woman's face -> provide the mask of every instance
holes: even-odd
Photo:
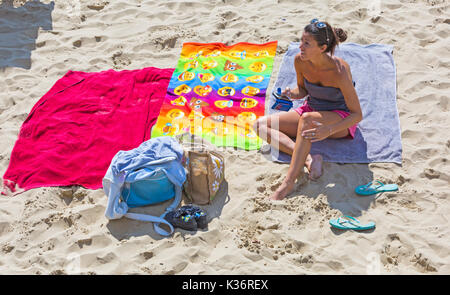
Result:
[[[300,56],[302,60],[309,60],[314,57],[321,54],[322,52],[321,48],[318,45],[316,40],[309,33],[305,32],[304,32],[301,39],[300,46],[301,54]]]

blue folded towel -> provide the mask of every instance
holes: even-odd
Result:
[[[312,143],[311,154],[321,154],[325,162],[351,163],[392,162],[402,164],[402,149],[399,118],[396,101],[396,70],[392,53],[393,45],[376,44],[364,45],[352,43],[344,43],[336,47],[335,55],[344,59],[350,65],[353,79],[356,84],[355,88],[359,98],[363,114],[363,119],[358,125],[354,139],[328,139],[318,142]],[[288,50],[284,56],[279,72],[278,77],[273,89],[279,88],[283,89],[288,86],[292,89],[297,87],[296,74],[293,64],[295,55],[300,52],[298,41],[290,44]],[[271,153],[272,160],[283,163],[290,162],[291,157],[272,148]],[[270,108],[276,100],[272,94],[269,99],[268,113],[272,114],[280,111]],[[295,100],[293,109],[302,105],[304,100]]]

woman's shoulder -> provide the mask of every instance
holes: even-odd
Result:
[[[334,56],[333,58],[335,62],[336,68],[336,73],[338,74],[347,73],[350,71],[350,67],[348,63],[343,59],[339,57]]]
[[[310,66],[308,61],[305,61],[300,57],[300,53],[296,55],[294,61],[294,66],[297,71],[302,74],[310,72],[311,70]]]
[[[350,76],[351,78],[351,72],[349,64],[343,59],[339,57],[334,56],[333,58],[335,62],[336,67],[334,73],[337,79],[338,78],[345,78]]]
[[[296,70],[298,73],[302,74],[304,73],[306,68],[305,61],[301,60],[300,53],[296,55],[294,59],[294,66]]]
[[[339,84],[343,84],[341,83],[347,84],[348,82],[352,82],[353,80],[349,64],[343,59],[339,57],[334,56],[333,58],[334,58],[336,66],[334,73],[334,79],[339,82],[337,83]]]
[[[301,66],[305,63],[304,62],[301,57],[301,53],[299,53],[295,55],[294,62],[296,66]]]

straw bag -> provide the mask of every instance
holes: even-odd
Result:
[[[190,142],[183,141],[187,136],[180,136],[179,138],[183,144],[183,148],[185,151],[185,156],[186,160],[185,167],[187,171],[186,181],[183,186],[186,197],[195,204],[200,205],[210,204],[219,190],[221,184],[225,178],[224,171],[225,171],[223,155],[213,150],[213,148],[201,142],[196,142],[190,134],[191,138]]]

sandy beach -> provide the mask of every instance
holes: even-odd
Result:
[[[105,1],[93,0],[41,1],[38,19],[29,17],[18,20],[16,14],[6,13],[27,4],[25,0],[2,1],[0,9],[0,88],[0,177],[6,170],[21,126],[35,103],[69,70],[91,72],[108,70],[139,69],[147,67],[174,68],[184,42],[260,43],[279,41],[269,88],[273,87],[284,54],[291,42],[299,42],[304,26],[315,17],[346,30],[349,42],[364,44],[379,43],[392,45],[397,74],[397,103],[400,120],[403,153],[401,165],[391,163],[347,164],[324,163],[324,173],[318,181],[304,181],[290,198],[275,202],[268,199],[287,173],[289,165],[274,163],[263,153],[229,148],[224,151],[226,180],[219,195],[211,205],[202,206],[209,216],[209,229],[190,232],[178,229],[172,237],[162,237],[154,231],[152,224],[125,219],[110,221],[104,216],[107,198],[103,190],[91,190],[80,187],[44,187],[30,190],[13,197],[0,196],[0,274],[368,274],[450,274],[449,186],[450,119],[449,112],[450,61],[449,41],[450,3],[444,0],[388,0],[374,1],[319,1],[313,4],[303,0],[195,0],[189,1],[177,0],[159,1],[129,0]],[[376,229],[363,232],[334,230],[329,226],[329,220],[345,214],[354,216],[362,222],[376,221]],[[399,185],[399,191],[362,197],[353,193],[356,186],[368,183],[372,179]],[[135,210],[160,215],[167,203]],[[48,15],[45,5],[55,5]]]

